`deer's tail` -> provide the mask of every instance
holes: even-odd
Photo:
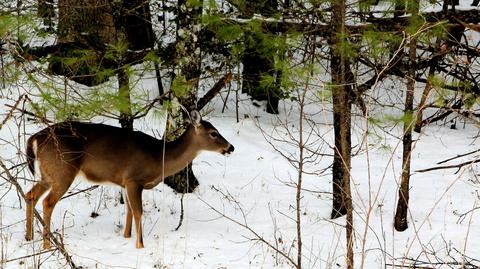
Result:
[[[36,140],[36,136],[34,135],[28,139],[27,144],[26,154],[28,167],[34,176],[35,174],[35,164],[34,164],[36,156],[36,147],[37,145]]]

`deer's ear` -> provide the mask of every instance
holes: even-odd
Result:
[[[199,126],[202,119],[201,115],[198,111],[194,110],[190,112],[190,116],[192,123],[195,127]]]

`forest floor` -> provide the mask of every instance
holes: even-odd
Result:
[[[162,183],[152,190],[145,191],[143,197],[143,226],[145,249],[135,249],[135,233],[130,240],[122,237],[126,209],[118,200],[119,187],[106,186],[72,196],[59,202],[52,217],[52,228],[63,236],[64,245],[77,265],[87,268],[290,268],[291,264],[261,240],[266,241],[296,261],[296,221],[295,187],[298,172],[284,156],[296,158],[298,149],[288,143],[298,136],[298,105],[293,101],[282,103],[279,116],[269,115],[242,96],[237,123],[234,100],[229,100],[225,113],[221,113],[223,102],[219,96],[204,111],[210,112],[205,116],[235,148],[235,152],[228,157],[210,153],[201,154],[193,163],[193,169],[201,184],[194,192],[184,196],[184,221],[179,230],[175,232],[180,216],[180,196]],[[369,126],[367,136],[366,127],[372,122],[356,116],[353,126],[352,188],[354,207],[355,243],[355,268],[398,268],[415,264],[440,268],[459,268],[463,264],[480,266],[480,181],[478,164],[467,165],[460,169],[443,169],[426,172],[412,172],[410,195],[409,228],[403,232],[396,232],[392,225],[397,201],[399,177],[401,172],[401,125],[389,127]],[[343,268],[345,263],[345,217],[331,220],[331,161],[333,134],[329,105],[314,103],[306,108],[311,124],[305,124],[304,134],[315,151],[306,167],[308,173],[304,174],[301,201],[301,214],[303,249],[303,268]],[[1,170],[0,187],[0,268],[52,268],[67,267],[61,254],[57,250],[34,256],[42,250],[40,223],[35,223],[35,241],[25,242],[25,204],[12,186],[4,180],[5,174]],[[427,126],[420,134],[414,134],[415,141],[412,156],[412,171],[438,166],[437,162],[478,149],[478,126],[458,121],[455,129],[450,128],[451,123]],[[25,162],[24,145],[27,137],[45,126],[24,121],[17,115],[0,128],[0,158],[10,167]],[[150,115],[135,123],[135,128],[155,136],[162,131],[161,119]],[[25,192],[32,186],[32,176],[24,166],[14,173]],[[11,95],[2,97],[0,104],[0,122],[5,117],[15,98]],[[460,163],[478,157],[478,153],[450,161],[443,165]],[[90,183],[76,182],[69,193],[89,188]],[[118,125],[114,121],[99,118],[95,121]],[[377,118],[389,113],[377,112]],[[39,202],[36,210],[43,211]],[[99,215],[92,218],[92,211]]]

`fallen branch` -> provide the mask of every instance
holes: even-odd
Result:
[[[441,166],[424,169],[414,171],[417,172],[426,172],[436,170],[447,169],[458,168],[458,170],[454,173],[457,174],[461,167],[472,164],[480,162],[480,159],[476,159],[478,160],[469,161],[454,165]]]
[[[230,72],[226,74],[197,102],[197,110],[199,110],[199,111],[215,97],[226,84],[231,81],[232,77],[232,75]]]
[[[4,261],[1,262],[5,264],[11,262],[28,258],[41,255],[44,254],[55,251],[57,249],[49,249],[51,250],[46,250],[39,252],[28,255],[23,256],[14,258]]]
[[[455,155],[457,156],[438,162],[437,164],[440,164],[448,162],[455,159],[463,157],[469,155],[479,152],[480,152],[480,149],[475,150],[464,154]]]
[[[445,112],[438,115],[435,115],[435,114],[428,118],[423,120],[422,122],[422,126],[424,126],[441,120],[445,118],[462,107],[464,103],[463,104],[463,100],[459,99],[461,100],[458,100],[452,105],[450,109]]]
[[[135,119],[141,118],[147,115],[149,111],[153,108],[156,103],[167,99],[170,93],[170,91],[167,91],[160,96],[154,99],[148,104],[131,116]]]
[[[448,268],[469,269],[479,269],[478,265],[473,263],[469,261],[446,261],[434,262],[417,260],[410,258],[400,258],[401,262],[400,264],[394,264],[388,263],[384,265],[394,268],[403,268],[428,269],[443,268],[443,266],[447,266]],[[467,256],[459,252],[465,259]],[[473,262],[478,260],[472,259]],[[408,260],[410,262],[404,262]]]

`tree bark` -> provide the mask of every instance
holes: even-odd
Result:
[[[333,104],[333,118],[335,142],[334,157],[332,171],[333,202],[331,216],[332,220],[347,214],[347,205],[346,194],[344,190],[344,183],[350,180],[351,139],[351,101],[348,94],[349,86],[344,85],[344,78],[342,72],[342,60],[336,53],[332,52],[331,57],[332,82],[333,92],[332,98]]]
[[[129,77],[125,70],[122,66],[117,72],[117,76],[119,87],[119,96],[121,105],[120,108],[120,115],[119,122],[123,128],[127,128],[128,129],[133,130],[133,124],[134,118],[133,120],[131,105],[130,92]]]
[[[200,68],[201,64],[201,59],[200,46],[196,41],[201,30],[200,23],[201,25],[202,4],[195,5],[193,1],[179,0],[177,7],[177,32],[176,51],[179,70],[179,76],[183,76],[187,85],[188,91],[182,95],[175,96],[183,107],[189,111],[196,109],[198,83],[201,72]],[[193,172],[191,162],[185,169],[172,176],[166,178],[163,182],[179,193],[192,192],[199,184],[199,183]],[[169,118],[169,127],[175,126],[179,128],[170,128],[167,132],[166,136],[167,140],[173,140],[182,134],[185,129],[185,124],[188,119],[188,115],[180,110],[179,112]]]
[[[55,9],[53,0],[38,0],[37,16],[43,19],[43,24],[48,27],[52,29],[53,25],[53,19],[55,16]]]
[[[123,0],[124,17],[124,21],[125,33],[131,50],[138,50],[150,48],[154,47],[155,38],[151,22],[151,15],[149,5],[149,1],[145,0]]]
[[[345,12],[346,14],[345,0],[340,0],[333,3],[332,10],[332,25],[333,33],[329,40],[331,59],[331,67],[333,94],[333,109],[335,144],[333,166],[332,171],[333,205],[331,215],[332,218],[337,218],[346,214],[346,236],[347,248],[346,263],[348,269],[353,269],[353,212],[350,185],[351,155],[351,122],[352,92],[351,84],[354,80],[349,61],[343,47],[344,42],[349,42],[346,38],[345,25]]]
[[[263,42],[266,34],[270,32],[268,28],[264,25],[262,28],[263,33],[249,32],[245,34],[245,50],[242,61],[243,67],[242,75],[243,79],[242,84],[242,92],[250,95],[254,100],[263,101],[267,101],[267,105],[266,109],[268,113],[278,114],[278,105],[280,98],[280,93],[277,79],[271,85],[262,85],[261,81],[266,76],[276,77],[274,65],[274,53],[265,53]],[[262,1],[246,1],[243,13],[246,17],[251,18],[255,14],[260,14],[267,17],[273,15],[278,9],[278,4],[276,0],[266,0]]]
[[[406,92],[404,114],[403,143],[402,172],[400,185],[399,189],[397,207],[394,220],[394,226],[397,231],[405,231],[408,227],[408,223],[407,218],[408,214],[409,194],[410,169],[412,145],[412,130],[414,126],[414,121],[413,106],[415,82],[416,70],[416,50],[417,42],[415,38],[410,38],[409,51],[410,66],[407,79],[408,79]],[[418,1],[416,2],[412,2],[412,7],[411,12],[414,16],[418,16]]]
[[[58,35],[57,44],[75,44],[75,47],[67,46],[54,57],[49,58],[49,69],[53,74],[65,76],[79,83],[89,86],[98,85],[108,80],[108,76],[113,73],[109,71],[111,57],[105,57],[110,45],[126,43],[129,49],[136,51],[142,49],[153,48],[154,38],[150,17],[149,2],[145,0],[124,1],[96,0],[58,0],[59,13],[58,20]],[[128,58],[121,54],[119,65],[128,64]],[[78,61],[67,61],[63,58],[74,58]],[[119,69],[117,64],[113,69]],[[128,51],[120,52],[125,55]],[[51,0],[38,0],[47,2]],[[113,54],[119,52],[115,50]]]

